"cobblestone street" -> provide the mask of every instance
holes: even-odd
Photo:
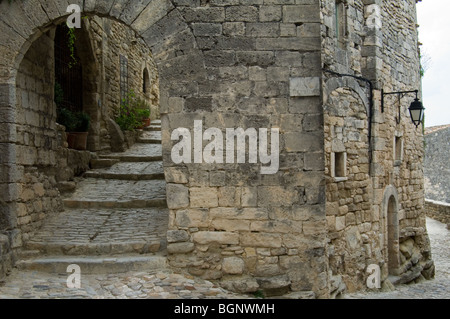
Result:
[[[231,293],[208,281],[187,277],[167,271],[151,272],[133,272],[122,274],[82,275],[80,289],[67,289],[67,272],[56,275],[32,271],[21,271],[15,270],[0,286],[0,299],[31,298],[59,298],[70,299],[74,298],[103,299],[138,299],[142,298],[159,299],[216,299],[249,298],[249,296]],[[436,279],[418,284],[399,286],[392,292],[368,293],[361,293],[346,295],[345,298],[354,299],[450,299],[450,252],[448,248],[450,243],[450,233],[443,224],[428,218],[427,222],[436,268]]]

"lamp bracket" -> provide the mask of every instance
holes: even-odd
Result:
[[[395,94],[399,95],[399,99],[403,98],[406,94],[414,93],[416,94],[416,98],[418,98],[418,96],[419,90],[404,91],[392,92],[384,92],[384,90],[381,90],[382,97],[381,110],[383,114],[384,112],[384,96],[387,95],[395,95]]]

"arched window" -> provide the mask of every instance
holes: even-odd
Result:
[[[391,196],[389,199],[387,209],[387,237],[388,241],[387,245],[388,251],[388,266],[390,274],[397,275],[397,270],[400,265],[399,254],[399,231],[398,208],[398,204],[394,196]]]

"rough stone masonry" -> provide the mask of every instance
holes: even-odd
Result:
[[[386,98],[386,109],[381,111],[381,91],[414,90],[420,87],[419,58],[415,1],[373,0],[147,0],[132,4],[128,1],[95,1],[31,0],[0,3],[0,123],[3,131],[0,140],[0,190],[1,274],[12,266],[22,238],[17,206],[30,187],[44,199],[52,200],[47,212],[58,209],[58,194],[42,167],[52,165],[55,143],[57,137],[53,116],[42,118],[46,114],[54,114],[51,96],[53,83],[43,83],[38,87],[22,87],[19,80],[21,64],[36,40],[64,19],[68,2],[79,4],[84,14],[114,19],[131,28],[151,51],[158,69],[164,164],[170,220],[167,236],[169,267],[207,279],[219,280],[225,287],[241,292],[265,291],[269,296],[293,292],[311,292],[318,298],[335,297],[344,292],[365,289],[368,265],[380,266],[383,285],[389,287],[388,274],[397,282],[408,282],[432,278],[434,270],[425,224],[422,163],[423,159],[423,135],[410,121],[407,114],[408,99]],[[257,164],[174,164],[171,159],[171,132],[181,127],[192,131],[195,120],[202,120],[205,128],[277,128],[280,132],[280,168],[275,175],[262,175]],[[39,97],[41,110],[22,121],[19,113],[25,97],[34,105]],[[30,146],[18,141],[17,128],[45,140]],[[28,182],[23,176],[34,176]],[[93,95],[101,101],[105,96]],[[25,94],[16,94],[25,88]]]

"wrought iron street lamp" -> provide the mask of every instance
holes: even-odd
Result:
[[[399,96],[399,100],[405,95],[410,93],[414,93],[416,94],[416,98],[415,99],[411,104],[409,108],[409,111],[411,119],[414,125],[417,127],[421,125],[423,121],[425,107],[424,109],[422,102],[419,100],[418,95],[419,91],[417,90],[412,91],[390,92],[387,93],[382,90],[382,112],[384,112],[384,96],[387,95],[391,95],[396,94]],[[396,117],[397,124],[401,123],[400,122],[401,114],[401,108],[399,104],[399,114],[397,119]]]

